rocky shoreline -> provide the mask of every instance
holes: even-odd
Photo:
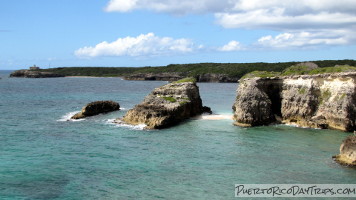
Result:
[[[189,76],[187,73],[171,72],[173,73],[160,73],[156,74],[152,73],[142,73],[134,74],[122,77],[126,80],[130,80],[149,81],[170,81],[170,82],[179,80]],[[225,74],[214,74],[208,73],[206,74],[198,75],[193,78],[195,78],[197,82],[207,82],[226,83],[235,83],[240,79],[237,77],[232,77]]]
[[[10,77],[25,78],[51,78],[62,77],[66,77],[63,75],[50,72],[46,72],[34,70],[18,70],[13,72],[10,75]]]
[[[356,130],[356,72],[347,72],[343,73],[291,76],[283,77],[259,78],[253,78],[245,79],[240,82],[235,103],[233,107],[235,124],[239,126],[250,126],[267,125],[273,123],[279,123],[292,124],[303,127],[320,128],[324,129],[326,128],[347,131],[352,131]]]

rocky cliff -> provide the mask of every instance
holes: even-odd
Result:
[[[233,107],[235,124],[241,126],[247,126],[266,125],[272,123],[279,122],[297,125],[302,127],[323,128],[335,129],[345,131],[352,131],[356,129],[356,72],[348,72],[346,73],[288,76],[286,77],[260,78],[255,78],[245,79],[240,82],[235,103]]]
[[[81,112],[78,113],[71,117],[71,119],[78,119],[85,118],[91,116],[98,115],[98,114],[110,112],[115,111],[120,109],[120,107],[119,103],[112,101],[96,101],[88,104],[82,108]]]
[[[190,80],[183,80],[174,82],[155,89],[150,94],[144,98],[143,102],[137,105],[132,109],[128,111],[122,119],[117,120],[118,124],[121,120],[125,123],[136,125],[141,124],[145,124],[147,129],[160,129],[172,126],[184,120],[207,111],[211,108],[203,107],[199,92],[199,89],[195,82],[191,82]]]
[[[141,73],[130,75],[124,77],[125,80],[147,80],[168,81],[176,81],[188,76],[188,74],[187,73],[175,72],[168,73],[164,72],[166,73],[155,73],[157,74],[151,73]],[[195,79],[199,82],[217,82],[224,83],[231,82],[235,83],[240,79],[236,77],[232,77],[225,74],[214,74],[206,73],[208,74],[203,74],[195,76]]]
[[[14,77],[29,78],[49,78],[60,77],[64,77],[64,75],[62,75],[50,72],[46,72],[31,70],[19,70],[12,72],[10,75],[10,77]]]
[[[351,135],[344,140],[340,147],[340,154],[333,157],[337,162],[343,165],[354,166],[356,166],[356,137],[355,135]]]

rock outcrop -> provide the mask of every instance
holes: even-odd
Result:
[[[134,125],[145,124],[147,129],[159,129],[172,126],[184,120],[207,111],[207,112],[211,112],[209,108],[202,106],[202,100],[201,100],[198,87],[194,81],[186,80],[179,80],[181,81],[174,82],[155,89],[147,96],[144,98],[143,102],[137,105],[132,109],[130,109],[122,119],[117,120],[118,124],[121,121],[125,123]]]
[[[54,73],[50,72],[46,72],[33,70],[19,70],[12,72],[10,75],[10,77],[14,77],[29,78],[51,78],[60,77],[64,77],[64,75]]]
[[[188,74],[187,73],[179,72],[166,72],[164,73],[155,73],[157,74],[151,73],[140,73],[129,75],[124,77],[125,80],[143,80],[170,81],[170,82],[179,80],[183,78],[188,76]],[[240,79],[236,77],[232,77],[225,74],[214,74],[206,73],[208,74],[203,74],[195,76],[196,81],[199,82],[210,82],[231,83],[235,83]]]
[[[235,125],[246,126],[266,125],[272,123],[279,122],[297,125],[302,127],[323,128],[335,129],[345,131],[354,131],[356,127],[356,72],[348,72],[346,73],[288,76],[289,77],[255,78],[245,79],[241,81],[238,89],[236,101],[233,107],[235,113],[234,115]]]
[[[82,108],[81,112],[78,113],[71,117],[71,119],[79,119],[104,113],[115,111],[120,109],[120,107],[119,103],[112,101],[96,101],[88,104]]]
[[[337,162],[343,165],[354,166],[356,166],[356,136],[354,135],[347,137],[343,142],[340,147],[340,154],[333,157]]]
[[[208,73],[206,74],[202,74],[197,76],[196,78],[198,82],[209,82],[226,83],[238,83],[236,82],[240,79],[238,77],[234,77],[224,74],[212,74]]]

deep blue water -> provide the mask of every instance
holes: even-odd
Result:
[[[340,131],[305,129],[279,125],[266,127],[244,128],[233,126],[231,120],[205,120],[199,119],[189,120],[175,127],[163,130],[149,131],[114,125],[109,121],[124,115],[126,110],[138,103],[154,88],[167,83],[161,82],[124,81],[119,78],[70,78],[36,79],[7,78],[9,72],[0,72],[0,160],[0,199],[234,199],[234,183],[303,183],[307,184],[324,183],[334,184],[349,183],[356,183],[356,175],[355,170],[335,164],[330,156],[337,154],[341,142],[348,134]],[[232,114],[231,107],[235,97],[236,84],[199,83],[203,104],[211,107],[215,113],[225,115]],[[119,102],[123,110],[104,115],[95,116],[82,121],[65,121],[69,114],[80,110],[83,105],[96,100],[113,100]]]

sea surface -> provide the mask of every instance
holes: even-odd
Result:
[[[229,117],[232,113],[231,107],[235,99],[237,84],[223,83],[198,83],[204,106],[210,106],[215,114],[226,117],[216,120],[199,118],[186,121],[174,127],[162,130],[142,130],[142,126],[120,126],[112,123],[113,119],[123,116],[127,110],[140,102],[153,89],[167,83],[162,81],[126,81],[119,78],[52,78],[36,79],[8,78],[9,71],[0,71],[0,170],[0,199],[56,199],[60,200],[93,199],[234,199],[234,184],[356,184],[356,170],[341,166],[332,160],[332,156],[338,154],[340,144],[349,133],[330,130],[303,129],[284,125],[279,125],[250,128],[241,128],[232,125],[233,121]],[[120,103],[122,110],[108,114],[91,117],[84,120],[68,121],[69,117],[86,104],[97,100],[112,100]]]

